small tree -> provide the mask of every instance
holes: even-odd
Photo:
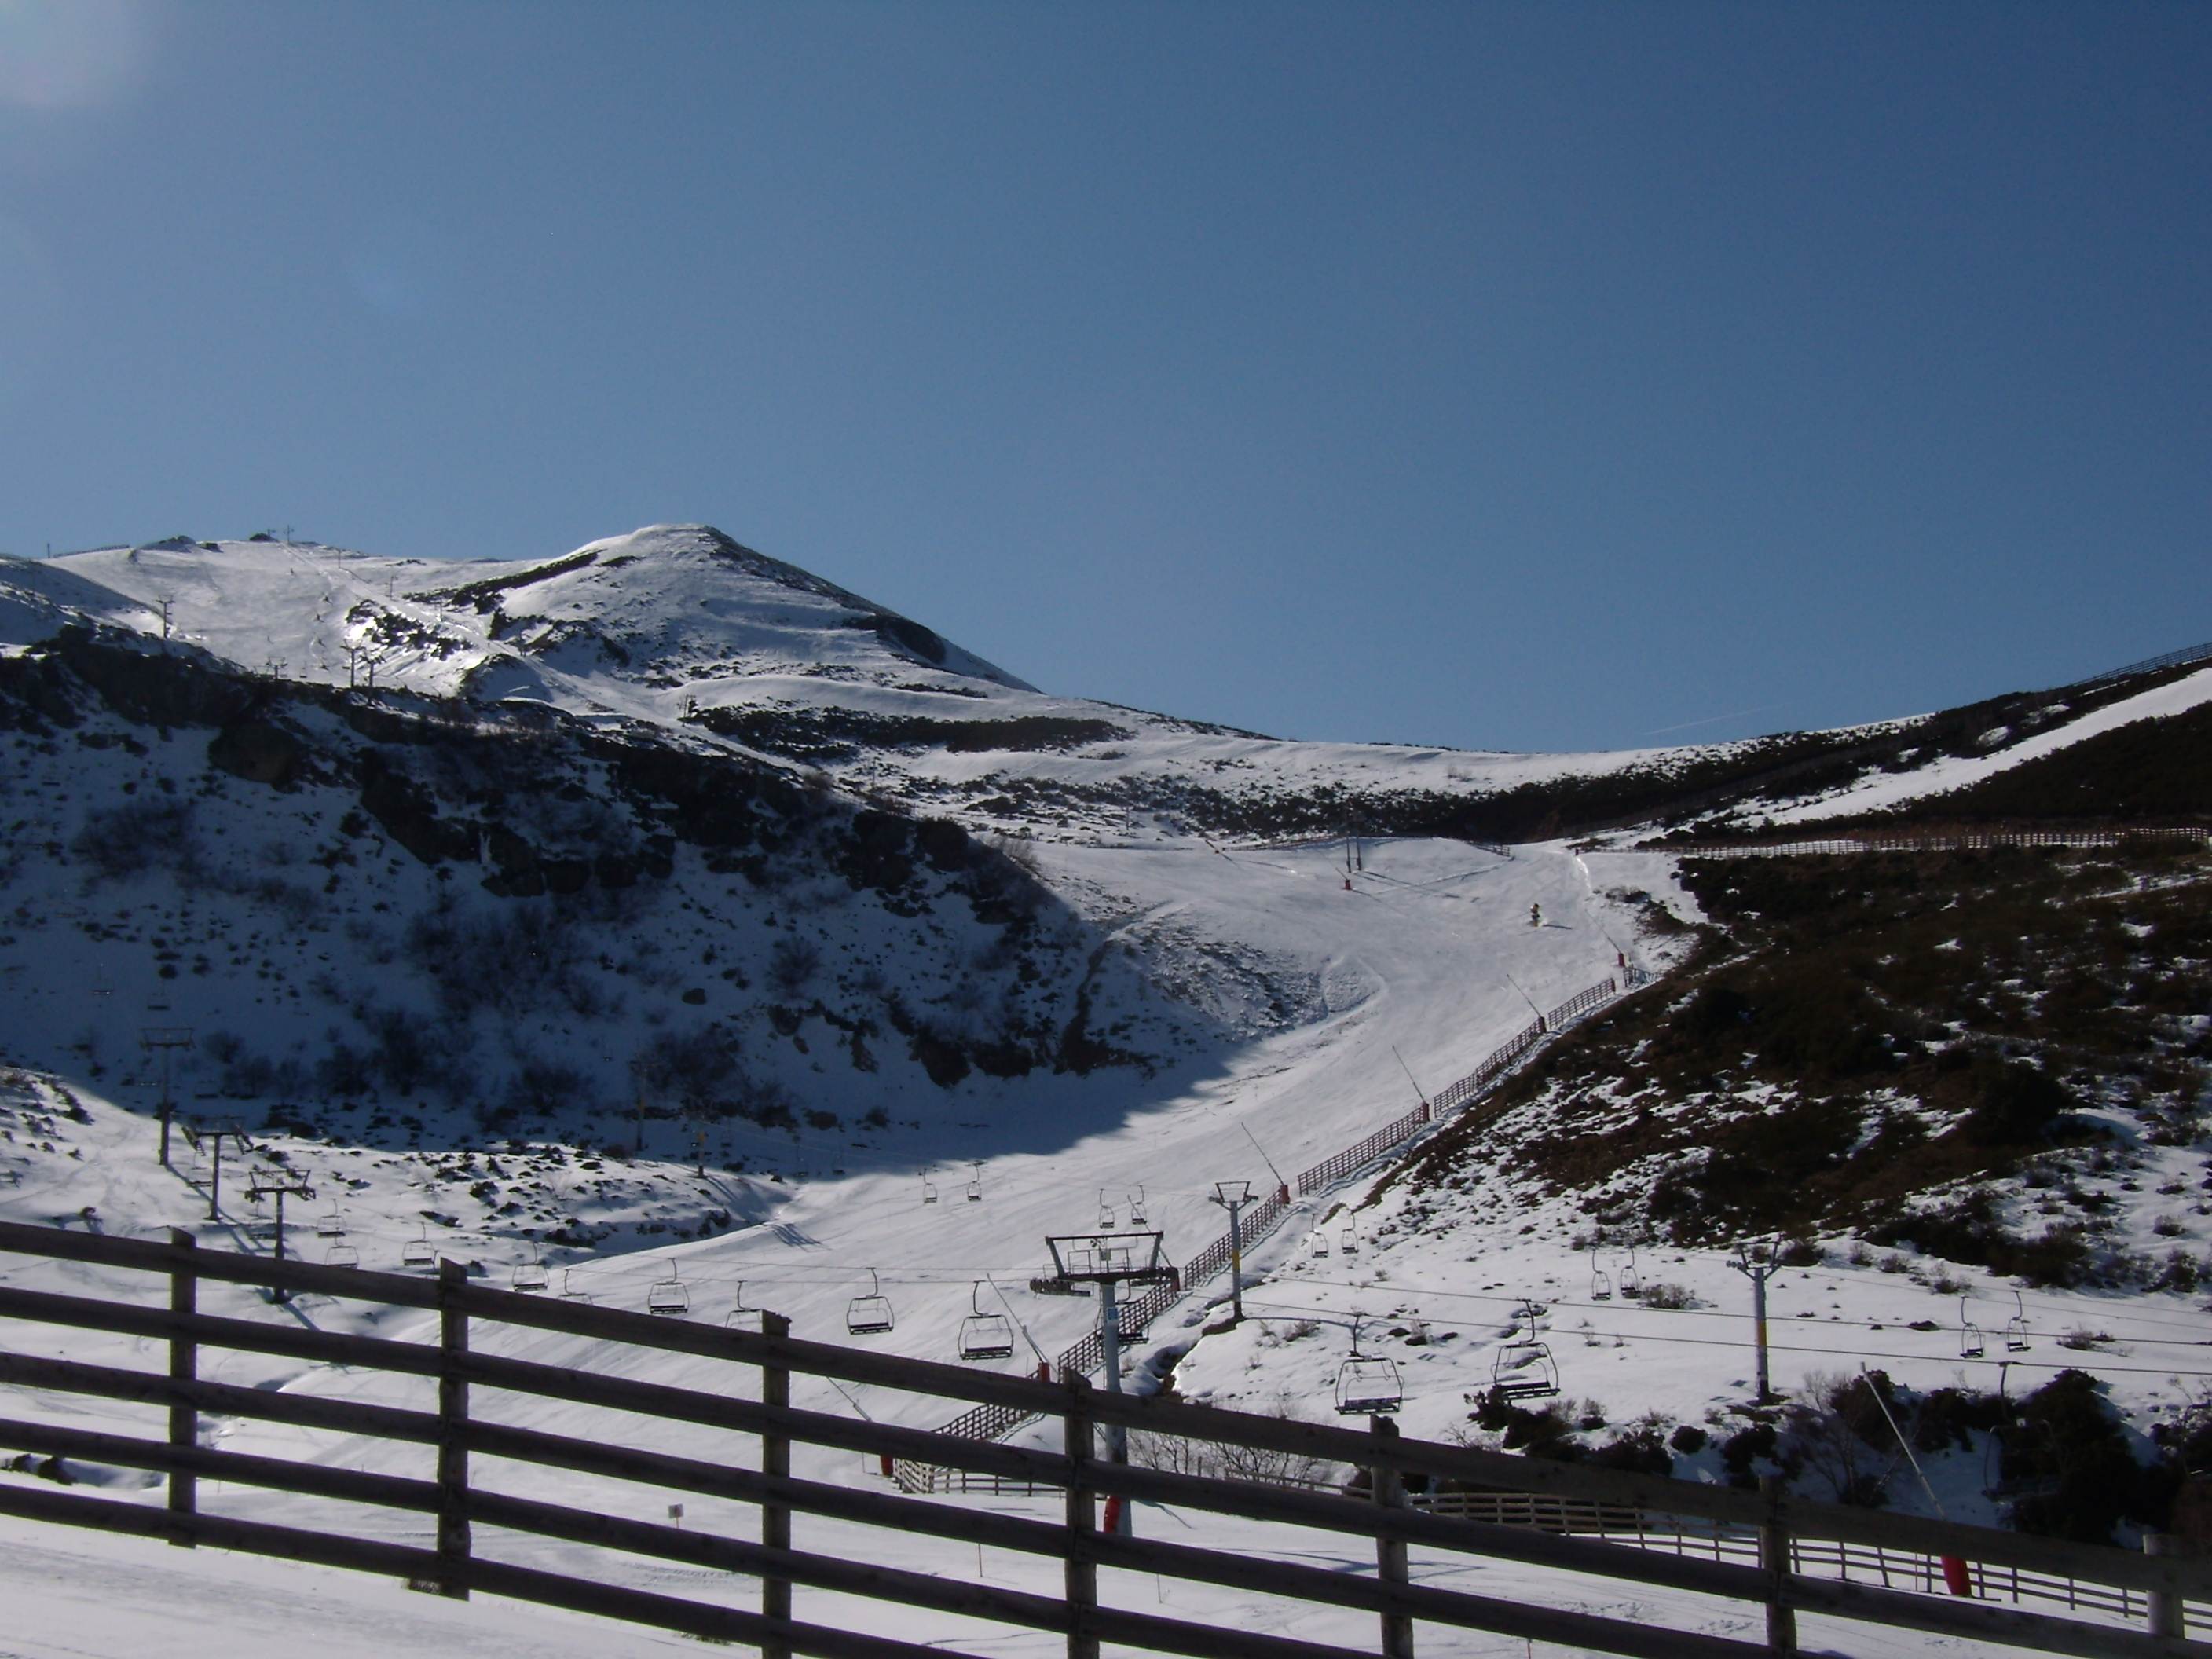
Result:
[[[1881,1408],[1893,1390],[1885,1373],[1875,1372],[1856,1376],[1820,1372],[1808,1378],[1803,1398],[1786,1408],[1784,1419],[1790,1449],[1806,1468],[1826,1482],[1838,1504],[1876,1508],[1887,1501],[1887,1487],[1903,1453]]]

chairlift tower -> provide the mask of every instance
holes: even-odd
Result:
[[[1048,1237],[1046,1242],[1054,1262],[1055,1281],[1067,1289],[1089,1283],[1099,1286],[1101,1352],[1108,1392],[1122,1394],[1120,1317],[1116,1285],[1172,1282],[1176,1275],[1165,1259],[1162,1231],[1146,1231]],[[1127,1428],[1115,1423],[1107,1427],[1109,1462],[1117,1465],[1127,1464]],[[1131,1507],[1124,1503],[1118,1510],[1117,1529],[1121,1536],[1133,1534]]]
[[[1749,1279],[1753,1286],[1756,1364],[1757,1404],[1770,1405],[1772,1401],[1768,1358],[1768,1334],[1766,1298],[1766,1280],[1780,1269],[1775,1249],[1770,1243],[1743,1241],[1737,1243],[1735,1254],[1729,1265]]]
[[[1228,1211],[1230,1220],[1232,1316],[1240,1325],[1244,1316],[1242,1303],[1242,1260],[1241,1209],[1251,1201],[1250,1182],[1216,1182],[1212,1200]]]
[[[312,1202],[317,1194],[313,1186],[272,1170],[254,1173],[247,1190],[247,1197],[255,1203],[272,1195],[276,1201],[276,1228],[274,1259],[281,1263],[285,1258],[284,1238],[284,1206],[287,1196],[301,1197]],[[277,1302],[288,1302],[289,1291],[278,1286],[271,1291],[271,1299]]]
[[[194,1047],[193,1031],[190,1027],[150,1026],[141,1029],[141,1048],[161,1054],[161,1094],[159,1107],[159,1142],[158,1160],[164,1168],[170,1166],[170,1135],[173,1109],[172,1089],[172,1057],[174,1050]]]
[[[253,1145],[240,1126],[234,1121],[195,1133],[188,1125],[184,1130],[187,1139],[196,1152],[203,1142],[209,1144],[210,1164],[208,1221],[220,1220],[219,1202],[223,1140],[227,1137],[233,1141],[236,1152],[242,1156],[253,1151]]]

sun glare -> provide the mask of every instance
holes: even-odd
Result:
[[[149,8],[141,0],[0,0],[0,104],[47,111],[96,106],[116,96],[131,84],[143,64],[151,32]]]

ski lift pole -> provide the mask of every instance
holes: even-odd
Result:
[[[208,1220],[213,1222],[220,1220],[219,1204],[223,1139],[227,1134],[235,1140],[240,1153],[252,1151],[252,1144],[241,1129],[234,1127],[215,1129],[210,1135],[212,1143]]]
[[[1765,1281],[1778,1268],[1771,1249],[1765,1250],[1762,1258],[1761,1249],[1740,1242],[1735,1259],[1729,1264],[1750,1279],[1753,1287],[1757,1391],[1757,1402],[1762,1406],[1772,1403],[1768,1358],[1768,1332]]]
[[[1114,1281],[1102,1280],[1101,1336],[1103,1369],[1108,1391],[1117,1395],[1122,1393],[1120,1312]],[[1127,1463],[1127,1426],[1116,1422],[1107,1426],[1109,1462],[1120,1467]],[[1128,1536],[1128,1510],[1126,1503],[1121,1509],[1116,1531]]]
[[[1234,1321],[1240,1325],[1244,1316],[1242,1301],[1242,1257],[1241,1208],[1250,1200],[1249,1182],[1245,1181],[1216,1182],[1213,1201],[1228,1210],[1230,1218],[1232,1315]]]
[[[248,1186],[248,1199],[256,1201],[265,1196],[274,1196],[276,1202],[276,1223],[274,1259],[280,1263],[285,1259],[284,1241],[284,1206],[287,1196],[301,1196],[312,1202],[317,1194],[312,1186],[295,1182],[289,1183],[280,1180],[265,1182],[257,1179]],[[281,1285],[271,1289],[271,1300],[280,1303],[289,1302],[290,1291]]]

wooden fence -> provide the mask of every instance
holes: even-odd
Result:
[[[1423,1126],[1457,1110],[1547,1036],[1558,1033],[1581,1016],[1620,994],[1625,986],[1621,978],[1609,977],[1582,991],[1538,1018],[1486,1057],[1473,1072],[1447,1085],[1431,1101],[1352,1146],[1298,1175],[1297,1190],[1301,1195],[1321,1190],[1412,1138]],[[1640,975],[1629,983],[1642,983]]]
[[[1448,1491],[1410,1495],[1409,1502],[1429,1513],[1586,1536],[1717,1560],[1759,1559],[1757,1530],[1717,1523],[1701,1526],[1665,1522],[1632,1508],[1531,1492]],[[1954,1594],[1942,1555],[1875,1545],[1797,1537],[1791,1540],[1791,1569],[1800,1574],[1870,1582],[1936,1595]],[[2124,1585],[2112,1586],[1980,1562],[1964,1562],[1972,1596],[1986,1601],[2039,1601],[2140,1623],[2149,1616],[2148,1595]],[[2186,1602],[2185,1620],[2191,1631],[2212,1629],[2212,1606]]]
[[[0,1384],[163,1409],[166,1434],[128,1435],[48,1421],[0,1418],[0,1446],[166,1475],[164,1504],[0,1481],[0,1513],[377,1573],[453,1595],[488,1593],[786,1654],[857,1659],[938,1659],[951,1650],[800,1618],[795,1591],[825,1591],[1059,1635],[1072,1659],[1098,1659],[1103,1646],[1223,1659],[1330,1659],[1370,1650],[1118,1607],[1099,1594],[1102,1567],[1359,1613],[1376,1619],[1380,1653],[1409,1659],[1421,1625],[1659,1659],[1733,1659],[1793,1652],[1801,1611],[2093,1659],[2206,1659],[2212,1647],[2184,1638],[2185,1601],[2212,1600],[2212,1569],[2198,1561],[2151,1557],[1786,1498],[1403,1439],[1387,1419],[1360,1431],[1095,1391],[1080,1376],[1054,1383],[793,1339],[779,1316],[754,1334],[474,1285],[450,1262],[433,1279],[199,1249],[181,1232],[167,1243],[1,1224],[0,1250],[150,1276],[152,1298],[44,1292],[0,1285],[0,1318],[160,1343],[167,1364],[140,1370],[0,1349]],[[1794,1567],[1805,1540],[1934,1554],[2118,1589],[2144,1598],[2148,1632],[1917,1591],[1810,1577]],[[1408,1553],[1449,1558],[1507,1561],[1718,1599],[1763,1617],[1763,1643],[1413,1582]],[[1407,1482],[1529,1492],[1753,1534],[1757,1561],[1714,1560],[1422,1510],[1407,1500]],[[1023,1448],[793,1407],[794,1374],[869,1384],[1060,1419],[1060,1450]],[[793,1476],[794,1443],[923,1461],[1058,1494],[1057,1517],[998,1512]],[[801,1516],[1022,1553],[1059,1565],[1059,1595],[1037,1594],[799,1547],[793,1529]],[[1373,1552],[1372,1576],[1255,1551],[1120,1535],[1097,1526],[1095,1501],[1103,1496],[1325,1532]],[[1321,1460],[1364,1470],[1364,1493],[1298,1491],[1116,1463],[1097,1455],[1100,1426]],[[289,1316],[245,1319],[199,1313],[198,1285],[209,1282],[322,1294],[435,1315],[435,1342],[319,1332]],[[201,1376],[203,1355],[217,1349],[388,1372],[431,1386],[434,1410],[215,1382]],[[759,1611],[500,1559],[515,1534],[684,1565],[754,1583]],[[328,1525],[280,1525],[210,1511],[199,1485],[217,1480],[340,1505]],[[629,1518],[640,1487],[733,1501],[757,1516],[754,1534]],[[283,1424],[310,1431],[297,1458],[233,1452],[201,1443],[201,1413]],[[757,1466],[679,1455],[636,1443],[668,1421],[756,1436]],[[609,1483],[588,1505],[520,1498],[487,1481],[483,1460]],[[592,1432],[569,1436],[501,1422],[475,1390],[591,1408]],[[484,1352],[474,1336],[484,1327],[550,1332],[595,1343],[556,1365]],[[432,1478],[366,1472],[326,1461],[345,1437],[421,1448]],[[434,1547],[392,1543],[343,1525],[349,1507],[364,1504],[428,1517]],[[655,1353],[726,1361],[732,1371],[703,1389],[644,1380]]]
[[[1944,852],[2030,847],[2110,848],[2140,840],[2212,840],[2212,830],[2203,827],[2139,827],[2110,830],[1993,830],[1947,833],[1911,833],[1873,834],[1771,842],[1650,843],[1649,849],[1686,858],[1767,857],[1812,855],[1843,855],[1891,852]]]

